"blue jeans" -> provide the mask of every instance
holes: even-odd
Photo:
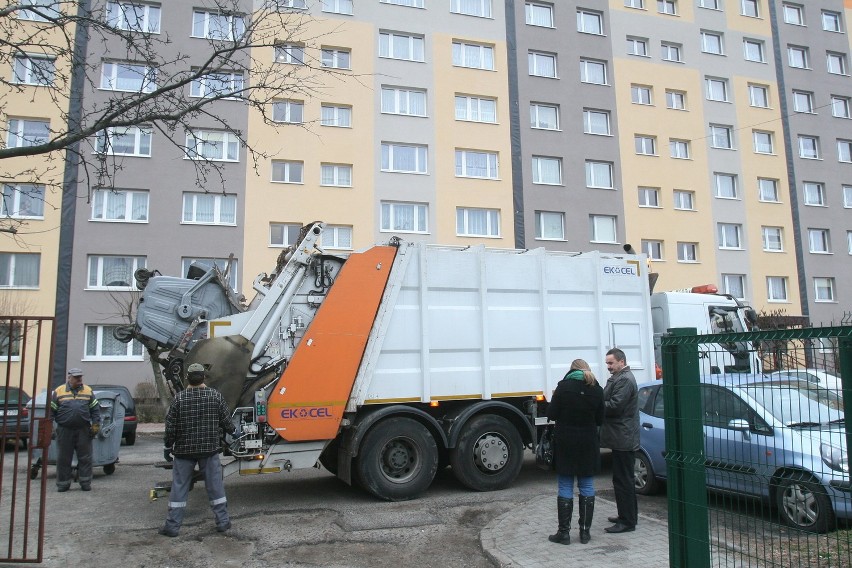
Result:
[[[591,497],[595,495],[594,484],[594,476],[581,476],[577,477],[573,475],[559,475],[558,476],[558,496],[564,498],[573,499],[573,490],[575,477],[576,477],[579,494],[585,497]]]

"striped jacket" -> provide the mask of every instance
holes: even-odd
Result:
[[[88,428],[91,424],[100,422],[100,405],[91,388],[86,385],[82,385],[76,389],[71,389],[67,383],[54,390],[52,394],[51,407],[56,423],[62,427],[71,428]]]

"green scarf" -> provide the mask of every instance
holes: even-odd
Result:
[[[584,371],[578,369],[569,372],[565,375],[564,379],[581,380],[585,379]]]

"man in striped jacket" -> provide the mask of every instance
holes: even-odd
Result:
[[[62,492],[69,491],[72,479],[72,462],[75,451],[77,456],[77,466],[79,483],[83,491],[91,491],[92,469],[92,439],[100,430],[100,405],[91,388],[83,383],[83,373],[81,369],[73,368],[68,371],[67,382],[52,392],[51,407],[56,425],[56,436],[58,449],[57,462],[57,491]]]

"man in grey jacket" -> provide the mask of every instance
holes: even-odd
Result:
[[[638,509],[635,491],[634,468],[634,453],[640,447],[638,401],[638,391],[635,377],[626,363],[626,356],[622,350],[613,347],[606,354],[607,369],[611,374],[604,389],[605,417],[601,433],[601,446],[612,448],[612,478],[618,515],[607,519],[615,524],[604,530],[609,533],[620,533],[634,531],[638,520]]]

